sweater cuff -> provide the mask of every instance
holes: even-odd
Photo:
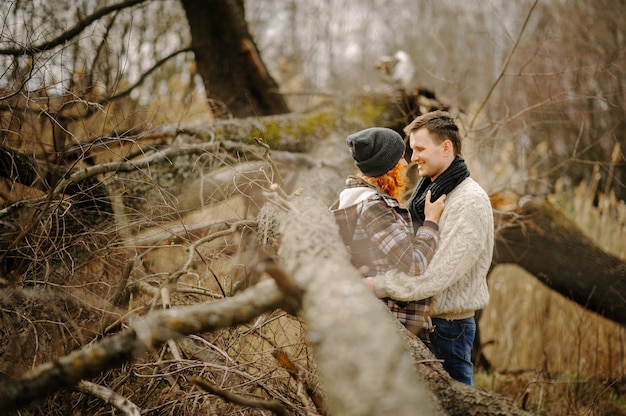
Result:
[[[376,297],[381,298],[389,297],[389,295],[386,289],[385,280],[385,275],[376,275],[375,278],[374,292],[376,296]]]
[[[423,226],[431,228],[438,232],[439,229],[438,224],[432,221],[428,220],[426,220],[425,222],[424,220]]]

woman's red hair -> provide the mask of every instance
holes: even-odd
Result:
[[[398,162],[389,172],[377,177],[372,177],[361,175],[361,177],[369,183],[377,187],[382,191],[395,198],[400,201],[406,189],[407,180],[406,175],[406,165]]]

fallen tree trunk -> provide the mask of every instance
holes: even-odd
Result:
[[[408,354],[384,304],[374,297],[360,281],[360,274],[350,263],[333,218],[325,205],[318,200],[297,198],[291,210],[283,213],[279,210],[262,211],[260,223],[269,224],[271,232],[279,236],[280,246],[278,253],[286,271],[295,278],[302,291],[302,316],[307,324],[309,341],[315,352],[318,370],[325,389],[330,415],[391,415],[410,414],[419,409],[422,415],[437,415],[431,395],[417,377]]]
[[[340,239],[337,227],[326,205],[317,200],[297,199],[294,203],[296,209],[284,214],[271,214],[268,220],[259,223],[271,224],[277,219],[280,223],[273,228],[280,236],[279,256],[285,268],[296,280],[303,290],[302,315],[308,326],[308,337],[316,354],[320,376],[323,381],[331,414],[344,415],[365,415],[432,414],[430,393],[437,398],[436,405],[440,412],[449,415],[528,415],[509,399],[498,394],[473,388],[452,380],[432,354],[418,339],[398,326],[381,302],[370,293],[360,281],[360,275],[349,262],[347,253]],[[413,356],[412,367],[409,352]]]
[[[369,124],[401,127],[406,123],[406,114],[396,101],[384,94],[356,97],[347,105],[335,104],[330,108],[307,114],[286,114],[278,116],[254,117],[191,125],[165,125],[148,132],[141,131],[119,137],[100,137],[63,149],[55,160],[68,164],[43,163],[38,159],[52,160],[50,154],[39,155],[39,159],[0,145],[0,175],[11,192],[16,183],[36,189],[40,198],[6,201],[0,212],[0,287],[19,282],[19,276],[27,271],[32,274],[42,273],[29,261],[33,258],[49,258],[58,264],[69,259],[59,259],[58,240],[70,241],[80,234],[89,236],[92,229],[107,227],[115,217],[133,225],[133,230],[144,228],[146,223],[165,222],[180,218],[186,211],[202,206],[211,187],[205,183],[213,178],[207,173],[217,166],[227,166],[234,170],[240,161],[268,161],[271,147],[271,159],[280,164],[283,172],[296,171],[318,161],[308,160],[306,152],[337,132],[341,134],[363,128]],[[260,171],[248,172],[244,170],[235,177],[252,186],[264,185],[267,180]],[[38,226],[46,221],[59,225],[51,232]],[[193,195],[187,190],[190,183],[204,190]],[[371,108],[374,112],[361,112],[354,110],[361,107]],[[114,232],[104,231],[102,235],[115,236]],[[336,114],[351,114],[340,118]]]
[[[496,242],[493,264],[512,263],[521,267],[552,289],[582,306],[622,325],[626,325],[626,263],[619,258],[605,251],[592,242],[573,221],[544,198],[529,198],[513,210],[497,210],[499,204],[495,203]]]
[[[400,328],[405,343],[412,356],[415,367],[427,384],[429,388],[436,396],[447,415],[452,416],[507,415],[531,415],[527,411],[521,409],[509,398],[484,390],[474,388],[456,381],[450,377],[441,364],[424,344],[404,328]]]

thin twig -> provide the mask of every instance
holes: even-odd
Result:
[[[475,112],[473,117],[468,128],[472,129],[480,113],[488,101],[500,80],[502,79],[512,57],[518,46],[522,36],[526,28],[531,16],[533,11],[538,3],[538,0],[535,0],[527,14],[526,18],[512,48],[510,50],[506,58],[500,73],[496,79],[491,86],[488,92],[484,98],[480,105]]]
[[[276,165],[270,156],[270,148],[265,139],[259,138],[255,138],[256,142],[265,149],[263,156],[263,159],[271,166],[273,171],[277,179],[277,183],[280,187],[284,186],[284,181]]]
[[[138,406],[131,402],[126,398],[120,395],[108,388],[82,379],[77,386],[77,390],[100,399],[109,404],[127,416],[141,416],[141,410]]]
[[[187,260],[179,270],[175,272],[167,279],[167,284],[176,281],[181,276],[186,273],[191,266],[197,248],[201,245],[214,240],[231,234],[245,227],[253,227],[257,225],[257,220],[241,220],[230,224],[228,229],[216,232],[198,240],[191,244],[188,249],[189,254]]]
[[[198,377],[191,377],[190,382],[206,392],[216,395],[229,402],[243,406],[253,408],[263,409],[271,411],[280,416],[287,416],[292,414],[277,400],[259,400],[245,397],[226,391],[203,379]]]
[[[134,266],[134,259],[129,261],[124,269],[122,273],[122,277],[116,293],[112,301],[113,305],[119,306],[127,301],[128,297],[128,289],[127,289],[129,278]]]

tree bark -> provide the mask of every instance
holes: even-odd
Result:
[[[208,98],[214,101],[212,108],[215,116],[219,118],[258,116],[285,113],[289,111],[287,103],[279,92],[277,84],[269,73],[249,32],[245,18],[243,0],[181,0],[190,26],[192,40],[192,44],[198,71],[202,77]]]
[[[531,415],[525,410],[520,408],[510,399],[495,393],[468,386],[452,379],[444,369],[440,361],[436,359],[430,350],[418,339],[398,324],[405,343],[412,356],[415,367],[427,384],[430,391],[435,394],[446,414],[450,416],[476,416],[499,415],[516,416]]]
[[[389,415],[412,414],[418,408],[423,415],[441,414],[435,410],[434,401],[422,382],[417,377],[408,354],[396,328],[384,304],[373,296],[360,280],[360,274],[350,263],[333,218],[326,205],[315,199],[298,196],[290,210],[283,214],[278,210],[262,211],[259,223],[269,225],[280,241],[279,256],[287,273],[293,276],[302,290],[302,315],[307,325],[309,341],[314,349],[319,373],[324,386],[329,413],[335,415]]]
[[[578,226],[544,198],[533,197],[520,204],[515,209],[507,211],[495,210],[496,236],[496,244],[494,252],[494,264],[510,263],[519,265],[547,286],[584,307],[622,325],[626,325],[626,263],[621,259],[605,251],[592,242]],[[497,195],[492,197],[492,205],[498,208]]]

